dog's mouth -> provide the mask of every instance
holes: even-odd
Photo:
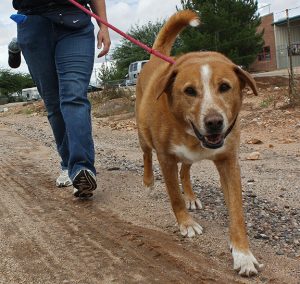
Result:
[[[232,123],[225,132],[221,133],[217,133],[206,135],[202,135],[197,128],[190,119],[190,123],[191,123],[193,129],[196,136],[202,143],[203,147],[204,147],[212,149],[216,149],[221,147],[224,145],[224,141],[225,139],[230,133],[234,127],[238,117],[238,114],[234,119]]]
[[[203,136],[204,138],[204,139],[200,141],[204,144],[202,145],[208,148],[215,149],[222,147],[224,143],[224,135],[220,134],[214,134],[210,135]]]
[[[205,147],[211,149],[216,149],[222,147],[224,144],[225,135],[221,133],[217,134],[202,135],[193,123],[194,122],[190,121],[191,124],[193,129],[196,136],[202,143],[203,147]]]

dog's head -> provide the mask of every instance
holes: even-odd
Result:
[[[180,57],[173,66],[170,66],[166,76],[162,77],[157,86],[156,94],[158,94],[158,98],[162,95],[167,95],[170,110],[176,118],[186,123],[188,133],[197,137],[202,143],[203,147],[215,149],[223,146],[226,137],[233,128],[242,104],[242,89],[248,84],[257,96],[256,84],[251,75],[234,64],[228,59],[219,53],[211,52],[188,54]]]

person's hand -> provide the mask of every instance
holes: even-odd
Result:
[[[103,56],[107,54],[110,48],[111,43],[109,33],[107,28],[105,28],[100,30],[99,31],[97,37],[97,45],[98,49],[101,49],[101,51],[98,55],[98,58]]]

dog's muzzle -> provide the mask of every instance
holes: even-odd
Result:
[[[191,124],[195,134],[197,138],[201,141],[203,146],[210,149],[217,149],[223,146],[224,144],[225,139],[229,134],[233,128],[236,122],[237,118],[237,116],[236,116],[233,122],[223,135],[223,133],[204,135],[202,135],[195,125],[194,125],[192,121],[190,121]]]

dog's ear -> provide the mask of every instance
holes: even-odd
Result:
[[[165,92],[165,93],[170,94],[172,90],[173,84],[175,80],[177,73],[177,72],[172,66],[168,71],[166,75],[160,78],[157,83],[156,89],[157,99]]]
[[[249,87],[250,87],[255,95],[258,95],[258,92],[256,87],[256,83],[252,76],[249,73],[238,66],[234,66],[234,70],[239,78],[241,83],[242,83],[242,89],[244,88],[247,83]]]

